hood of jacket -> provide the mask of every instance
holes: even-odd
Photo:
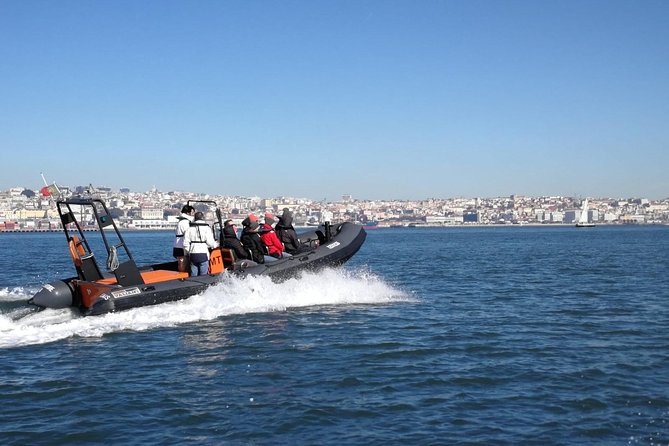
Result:
[[[293,214],[288,209],[284,209],[282,214],[279,218],[279,224],[280,224],[285,227],[289,227],[292,226],[293,220]]]
[[[227,225],[229,226],[224,226],[223,231],[224,238],[237,238],[237,236],[233,226],[231,225]]]
[[[247,217],[242,222],[243,228],[243,232],[257,232],[259,227],[259,222],[258,224],[257,217],[255,220],[251,218]]]

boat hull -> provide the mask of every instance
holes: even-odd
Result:
[[[333,227],[334,236],[328,241],[324,241],[323,228],[299,235],[300,241],[313,247],[302,253],[274,261],[241,269],[233,273],[240,275],[268,275],[277,280],[289,278],[301,273],[302,271],[317,270],[325,267],[338,266],[349,260],[360,248],[365,241],[366,235],[364,229],[355,224],[344,223]]]

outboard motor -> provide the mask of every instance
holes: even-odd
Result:
[[[42,289],[35,294],[29,301],[30,304],[36,305],[45,308],[58,309],[71,307],[73,304],[73,298],[74,292],[69,283],[60,280],[43,285]]]

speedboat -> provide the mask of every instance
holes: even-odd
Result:
[[[96,315],[138,307],[185,299],[200,293],[229,275],[241,277],[252,275],[269,276],[277,282],[297,275],[306,270],[314,270],[341,265],[353,256],[365,242],[366,234],[362,227],[348,222],[333,224],[327,222],[315,230],[298,235],[303,247],[303,253],[261,264],[246,260],[237,260],[231,250],[223,248],[215,248],[210,254],[208,275],[190,277],[188,272],[181,271],[177,261],[141,266],[137,265],[117,225],[102,199],[78,197],[56,201],[57,207],[67,244],[77,275],[45,284],[28,302],[40,309],[78,308],[83,315]],[[213,201],[188,201],[215,207],[216,219],[213,228],[218,239],[223,241],[223,224],[220,210]],[[96,245],[88,239],[94,233],[99,233],[98,248],[106,250],[106,267],[104,272],[92,249]]]

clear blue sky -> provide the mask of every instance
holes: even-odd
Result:
[[[521,195],[564,195],[661,198],[669,196],[669,1],[566,0],[552,1],[425,1],[362,0],[338,1],[128,1],[0,0],[0,189],[40,186],[40,171],[61,184],[160,189],[271,197],[283,195],[335,200],[347,193],[362,199]]]

